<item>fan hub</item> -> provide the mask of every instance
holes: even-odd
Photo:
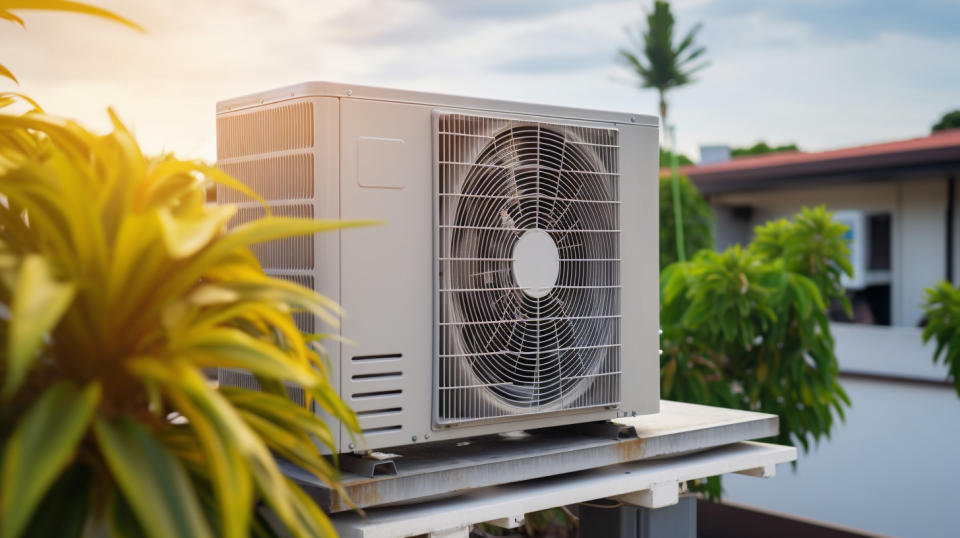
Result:
[[[560,261],[558,247],[550,234],[543,230],[535,228],[526,230],[513,247],[512,256],[512,273],[517,284],[526,295],[535,298],[540,298],[549,294],[556,284],[559,273]]]

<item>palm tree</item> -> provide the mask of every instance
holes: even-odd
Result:
[[[697,23],[676,46],[674,42],[674,25],[675,21],[668,2],[663,0],[654,0],[653,10],[647,17],[647,27],[638,26],[635,31],[627,30],[632,47],[619,49],[619,58],[636,73],[640,88],[654,88],[658,89],[660,112],[662,125],[666,128],[667,104],[665,97],[667,90],[694,82],[692,75],[707,66],[707,61],[691,67],[691,63],[705,54],[705,47],[695,45],[694,40],[702,25]]]

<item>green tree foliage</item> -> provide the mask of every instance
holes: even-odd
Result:
[[[789,144],[777,146],[770,146],[763,141],[759,141],[759,142],[750,147],[738,148],[731,148],[731,157],[742,157],[789,151],[799,151],[799,150],[796,144]]]
[[[933,287],[926,290],[927,296],[923,306],[928,322],[923,332],[924,343],[932,339],[936,342],[936,346],[933,358],[934,362],[942,361],[948,368],[948,377],[953,383],[960,397],[960,289],[955,288],[949,281],[941,281]]]
[[[671,160],[672,156],[672,152],[668,150],[661,148],[659,158],[659,164],[661,168],[671,166],[672,164]],[[686,155],[678,153],[677,157],[679,166],[694,165],[693,161]]]
[[[646,24],[640,23],[636,29],[628,30],[629,48],[621,48],[618,53],[618,58],[636,75],[639,88],[655,88],[659,94],[659,102],[662,124],[666,125],[667,111],[666,92],[671,89],[689,84],[695,81],[692,75],[709,65],[705,62],[692,65],[707,52],[705,47],[695,45],[694,40],[703,25],[696,24],[679,42],[675,42],[674,28],[675,20],[667,1],[655,0],[651,11],[646,18]]]
[[[804,208],[792,221],[778,220],[756,228],[754,241],[747,247],[734,246],[721,253],[703,249],[689,262],[670,265],[661,274],[661,322],[663,330],[661,369],[662,398],[758,411],[780,415],[780,432],[775,442],[802,446],[804,450],[829,435],[837,417],[843,418],[844,407],[849,405],[849,399],[837,380],[838,366],[826,310],[831,301],[839,301],[849,312],[850,306],[840,282],[841,273],[851,274],[844,225],[834,222],[823,206],[812,210]],[[707,483],[707,492],[715,496],[721,492],[718,479]]]
[[[680,176],[680,197],[682,208],[685,252],[690,256],[700,250],[712,248],[714,235],[712,210],[686,176]],[[661,270],[678,260],[671,181],[671,177],[663,177],[659,179],[660,245],[660,266]]]
[[[946,113],[932,128],[932,132],[956,128],[960,128],[960,109]]]

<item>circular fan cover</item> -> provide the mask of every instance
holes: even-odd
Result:
[[[457,163],[457,154],[441,156],[440,229],[441,253],[441,418],[467,420],[619,403],[619,230],[615,130],[510,122],[479,141],[473,139],[475,157],[468,163]],[[448,144],[457,144],[456,135],[451,135]],[[459,130],[469,130],[472,125],[463,123]]]

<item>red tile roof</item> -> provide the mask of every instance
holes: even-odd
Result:
[[[693,182],[709,191],[726,190],[737,190],[722,188],[719,184],[745,181],[756,182],[781,178],[823,177],[842,173],[849,174],[875,169],[886,169],[941,164],[951,166],[960,165],[960,129],[951,129],[918,138],[818,152],[785,152],[738,158],[725,162],[699,166],[694,165],[681,167],[680,171],[690,177]],[[669,168],[662,168],[661,175],[669,174]]]

